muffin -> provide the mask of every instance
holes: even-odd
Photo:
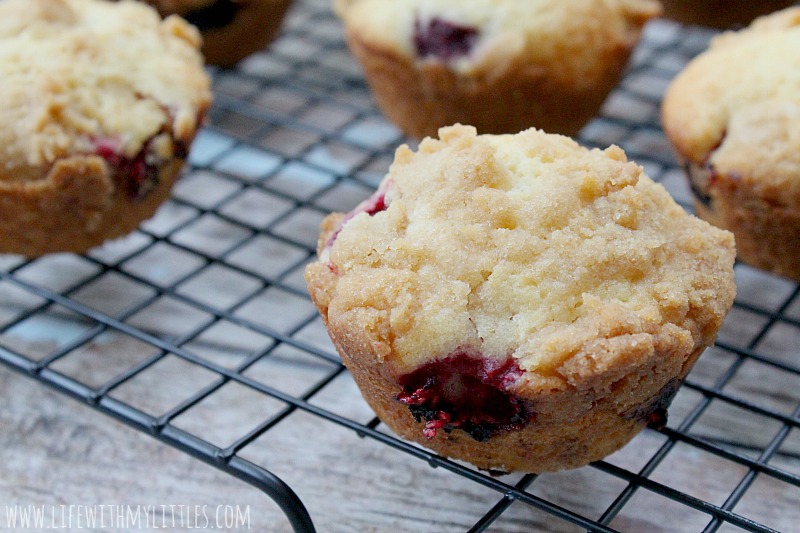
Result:
[[[20,254],[31,257],[53,252],[83,252],[107,239],[127,234],[152,215],[169,194],[210,100],[210,83],[199,52],[200,34],[177,16],[162,20],[151,7],[132,1],[113,3],[97,0],[7,0],[0,3],[0,157],[0,252]]]
[[[684,24],[700,25],[722,29],[736,28],[750,23],[755,18],[790,6],[797,3],[793,0],[660,0],[663,6],[665,17],[678,21]]]
[[[230,68],[249,55],[264,48],[277,36],[285,16],[291,4],[291,0],[143,0],[155,7],[165,17],[172,14],[178,14],[197,27],[201,32],[203,40],[202,51],[206,60],[209,64]]]
[[[434,136],[439,128],[459,122],[475,126],[480,133],[515,133],[531,127],[574,136],[596,113],[609,92],[617,84],[645,23],[661,12],[656,0],[575,0],[567,2],[548,0],[474,0],[467,2],[452,0],[334,0],[334,9],[343,21],[349,48],[361,64],[380,110],[410,137]]]
[[[664,130],[685,167],[694,194],[696,211],[699,216],[735,234],[739,259],[751,265],[800,281],[800,162],[800,15],[800,8],[790,8],[756,20],[749,28],[736,32],[726,32],[714,39],[708,50],[691,61],[669,86],[662,105],[662,122]]]
[[[441,140],[424,139],[417,153],[400,146],[389,172],[374,195],[348,214],[332,214],[323,221],[317,259],[304,272],[309,292],[342,359],[377,415],[393,432],[442,454],[489,470],[541,472],[581,466],[619,449],[647,424],[664,425],[667,406],[700,353],[712,343],[734,297],[732,236],[688,214],[617,147],[589,151],[568,138],[532,129],[513,135],[477,135],[474,127],[456,126],[440,130]]]

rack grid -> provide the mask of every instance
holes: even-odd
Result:
[[[215,103],[191,151],[187,168],[168,203],[133,235],[79,256],[60,253],[29,261],[13,256],[0,257],[0,362],[262,490],[278,504],[295,531],[347,531],[371,524],[378,530],[561,531],[791,531],[800,521],[800,286],[740,264],[736,266],[738,297],[716,344],[704,354],[673,402],[667,427],[647,429],[620,452],[582,469],[557,474],[493,476],[396,438],[369,411],[340,362],[305,291],[301,271],[314,255],[319,223],[330,210],[347,211],[371,193],[387,169],[396,146],[407,140],[378,113],[326,0],[296,0],[279,40],[231,70],[213,70]],[[619,145],[688,210],[692,198],[658,123],[659,102],[668,83],[689,59],[705,48],[713,32],[657,20],[649,25],[621,84],[609,98],[600,115],[581,132],[580,141],[589,146]],[[339,512],[320,511],[311,503],[325,499],[302,480],[327,475],[336,484],[346,468],[365,484],[357,503],[340,503]],[[393,504],[393,516],[376,511]]]

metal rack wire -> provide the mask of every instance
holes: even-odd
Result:
[[[270,471],[273,461],[249,458],[248,450],[278,434],[291,434],[293,420],[345,431],[347,445],[364,440],[379,444],[382,461],[422,465],[437,482],[481,487],[480,498],[469,500],[459,512],[471,517],[469,531],[504,530],[597,531],[652,530],[648,515],[669,517],[666,531],[789,531],[799,523],[800,483],[800,287],[740,264],[736,267],[739,296],[716,345],[703,356],[674,402],[669,425],[660,431],[648,429],[621,452],[575,473],[495,477],[395,438],[372,414],[335,403],[342,398],[358,403],[357,391],[340,385],[348,376],[326,337],[302,284],[302,267],[313,257],[318,223],[329,210],[348,210],[369,194],[385,172],[402,135],[376,111],[358,68],[348,53],[326,0],[297,0],[280,40],[231,71],[214,71],[216,101],[208,123],[193,146],[189,167],[168,204],[135,234],[83,256],[56,255],[28,261],[12,256],[0,259],[0,362],[262,490],[280,506],[295,531],[337,530],[330,517],[321,523],[293,489]],[[689,209],[690,194],[658,124],[658,105],[665,86],[686,61],[705,47],[711,33],[659,21],[649,28],[624,80],[580,138],[585,145],[618,144]],[[233,389],[262,411],[246,428],[225,425],[225,416],[243,407]],[[597,502],[574,501],[599,492],[604,494]]]

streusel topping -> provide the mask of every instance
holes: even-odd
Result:
[[[733,237],[688,214],[617,147],[588,150],[566,137],[529,130],[516,135],[478,136],[472,127],[456,126],[440,130],[441,140],[425,139],[415,154],[407,147],[398,148],[395,161],[379,192],[321,238],[320,254],[336,281],[318,295],[333,329],[355,324],[369,332],[383,355],[399,375],[431,360],[457,353],[474,353],[503,362],[511,356],[523,371],[570,381],[612,367],[622,371],[634,362],[620,358],[691,352],[714,336],[733,299]]]
[[[8,0],[0,3],[0,120],[5,125],[0,131],[0,180],[34,180],[45,176],[49,167],[57,160],[75,154],[93,154],[112,146],[119,157],[134,158],[160,133],[179,141],[187,141],[195,132],[200,112],[210,101],[209,80],[202,68],[202,58],[197,50],[200,37],[196,30],[177,17],[161,20],[155,10],[139,2],[127,0],[118,3],[95,0]]]

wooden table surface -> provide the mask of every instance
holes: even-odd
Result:
[[[342,44],[341,29],[323,0],[304,0],[296,3],[279,42],[230,71],[215,71],[216,107],[192,150],[191,163],[170,201],[137,233],[82,256],[57,255],[26,263],[17,258],[0,258],[0,268],[14,279],[0,280],[0,351],[31,361],[49,360],[46,368],[157,418],[192,397],[200,398],[168,423],[223,450],[274,416],[277,421],[236,454],[278,475],[299,495],[320,532],[382,531],[417,532],[468,531],[503,498],[503,493],[447,468],[433,468],[426,461],[301,408],[286,414],[286,403],[236,381],[220,382],[220,375],[146,341],[158,339],[336,416],[371,428],[374,416],[342,369],[302,285],[302,269],[315,243],[318,223],[328,210],[347,210],[368,195],[388,166],[393,148],[404,139],[374,108],[357,66]],[[528,479],[518,475],[499,478],[510,486],[522,481],[533,498],[597,521],[628,486],[624,473],[636,476],[661,449],[663,457],[647,476],[653,485],[637,488],[607,525],[619,531],[702,531],[713,518],[701,508],[707,504],[780,531],[800,531],[800,418],[800,304],[795,283],[737,264],[738,300],[720,335],[720,345],[706,352],[675,400],[666,432],[648,429],[601,465]],[[95,506],[236,506],[248,510],[249,526],[235,531],[291,531],[281,508],[255,488],[5,367],[0,367],[0,530],[8,530],[9,507]],[[684,205],[690,206],[689,191],[657,123],[659,98],[672,75],[707,42],[712,33],[661,21],[650,24],[625,80],[580,137],[588,145],[620,144]],[[586,530],[535,506],[514,501],[487,530],[494,532]],[[61,306],[25,288],[25,283],[44,289],[146,334],[146,340]],[[116,377],[139,364],[144,369],[133,378],[111,386]],[[777,469],[778,475],[753,472],[746,462]],[[127,528],[85,528],[81,531],[115,531]],[[727,522],[718,531],[742,531]],[[729,502],[740,486],[742,498]],[[725,450],[747,460],[727,458]]]

